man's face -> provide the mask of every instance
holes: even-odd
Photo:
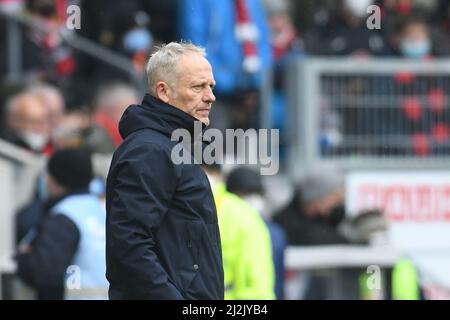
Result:
[[[20,101],[15,113],[11,118],[11,127],[19,132],[30,132],[38,134],[48,134],[48,113],[46,108],[40,101],[35,98],[29,97],[23,97]]]
[[[311,203],[305,205],[304,209],[306,215],[311,216],[327,216],[331,213],[332,209],[341,204],[344,203],[344,199],[345,195],[344,190],[339,189],[331,193],[318,200]]]
[[[213,75],[211,66],[207,60],[199,54],[194,53],[190,53],[183,56],[180,60],[178,67],[177,81],[168,94],[168,103],[178,108],[194,117],[203,123],[209,126],[209,114],[211,110],[212,104],[215,100],[213,89],[215,85],[215,81]]]

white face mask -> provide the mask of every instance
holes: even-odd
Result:
[[[30,132],[25,132],[21,134],[22,139],[28,144],[33,151],[40,152],[44,148],[48,141],[48,136],[49,135],[45,134]]]
[[[244,200],[252,206],[265,218],[269,217],[268,216],[267,208],[265,199],[261,195],[255,194],[252,194],[242,197],[243,201]]]

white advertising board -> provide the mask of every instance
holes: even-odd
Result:
[[[450,172],[442,171],[418,172],[387,171],[375,172],[353,172],[348,174],[346,184],[346,204],[348,214],[355,215],[362,210],[378,208],[382,210],[388,222],[389,227],[388,234],[388,243],[406,254],[405,255],[415,262],[422,274],[422,278],[428,285],[438,285],[450,289]]]

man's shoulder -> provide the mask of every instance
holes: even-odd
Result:
[[[167,137],[163,135],[156,131],[149,129],[144,129],[136,132],[131,135],[124,140],[117,150],[117,153],[138,152],[146,154],[149,153],[161,153],[170,154],[173,142]]]

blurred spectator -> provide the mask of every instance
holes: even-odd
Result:
[[[290,9],[289,2],[285,0],[278,0],[274,1],[266,1],[266,6],[268,14],[271,34],[271,42],[276,69],[282,61],[291,56],[304,56],[303,42],[298,32],[293,24],[290,14]]]
[[[56,152],[48,161],[46,185],[49,198],[44,206],[45,212],[44,218],[37,228],[32,230],[21,240],[16,257],[18,268],[18,274],[21,279],[36,290],[38,299],[107,299],[107,286],[105,275],[106,270],[104,253],[105,243],[105,210],[100,201],[96,196],[89,194],[89,185],[93,177],[91,160],[90,156],[86,151],[79,149],[65,149]],[[70,275],[79,278],[66,283],[65,279],[69,274],[68,267],[73,264],[75,272]]]
[[[150,13],[147,8],[149,1],[139,0],[118,0],[113,2],[105,0],[98,0],[96,1],[82,1],[81,5],[83,13],[83,28],[78,31],[80,34],[97,43],[128,57],[133,60],[137,72],[143,72],[146,60],[155,40],[150,29]],[[93,57],[80,55],[80,65],[79,74],[83,77],[88,77],[92,83],[102,83],[106,81],[130,81],[130,73],[111,67],[111,65],[98,60]]]
[[[270,232],[272,247],[272,253],[275,270],[275,291],[277,299],[284,299],[284,274],[285,270],[284,259],[284,252],[287,245],[287,237],[282,227],[271,221],[268,211],[268,204],[265,198],[265,192],[261,176],[254,170],[244,167],[240,167],[231,171],[228,176],[226,183],[227,191],[234,193],[251,205],[261,214]]]
[[[314,245],[347,243],[350,241],[339,231],[339,224],[345,219],[344,196],[344,177],[340,172],[333,168],[323,167],[325,168],[315,169],[302,180],[296,188],[294,196],[290,204],[286,207],[278,212],[274,217],[274,221],[280,224],[286,230],[289,244],[294,245]]]
[[[153,45],[154,40],[152,35],[148,28],[149,20],[149,16],[145,12],[141,11],[136,14],[134,23],[130,25],[128,29],[125,32],[122,38],[122,45],[124,48],[127,55],[131,56],[137,71],[142,74],[145,72],[145,66],[151,49]]]
[[[60,83],[72,75],[76,68],[76,61],[70,47],[65,44],[60,34],[60,29],[62,25],[65,29],[65,11],[58,10],[57,1],[53,0],[30,0],[26,2],[26,8],[32,20],[40,25],[40,27],[28,28],[25,31],[25,41],[23,50],[24,54],[24,67],[29,73],[29,77],[33,80],[44,80]]]
[[[211,114],[211,125],[222,130],[233,127],[245,128],[258,126],[259,91],[263,82],[264,75],[272,66],[272,53],[270,45],[270,33],[267,17],[261,0],[226,0],[222,1],[204,0],[195,0],[191,1],[179,1],[178,12],[179,16],[178,27],[180,39],[191,41],[195,44],[205,47],[212,66],[217,83],[215,94],[217,99]]]
[[[380,243],[386,230],[386,223],[379,211],[362,212],[351,219],[346,219],[344,200],[344,175],[337,169],[330,166],[319,166],[314,169],[303,178],[297,187],[292,201],[288,206],[275,215],[274,220],[282,225],[287,232],[289,244],[299,246],[327,245],[356,243],[361,244],[366,244],[374,240]],[[303,299],[328,299],[327,293],[330,283],[330,275],[314,274],[308,274],[308,280]],[[357,288],[359,276],[362,272],[366,275],[365,270],[350,270],[343,270],[349,282]]]
[[[48,110],[39,98],[34,94],[25,91],[13,97],[7,102],[6,109],[6,124],[3,135],[4,139],[20,147],[39,154],[49,154],[51,151],[49,147],[49,135]]]
[[[45,84],[37,84],[32,86],[27,90],[29,91],[37,96],[37,98],[41,100],[43,104],[47,109],[48,113],[48,120],[49,124],[50,138],[51,148],[56,148],[60,147],[64,145],[62,133],[63,131],[62,125],[65,114],[65,101],[63,96],[60,90],[56,87],[51,85]],[[52,152],[55,150],[51,150],[51,154]]]
[[[294,191],[294,195],[290,204],[275,214],[274,221],[280,224],[286,231],[289,245],[302,246],[344,244],[350,242],[339,227],[345,216],[344,201],[344,180],[342,174],[333,168],[320,167],[312,171],[303,178]],[[306,283],[305,291],[302,296],[297,298],[308,299],[327,299],[327,288],[329,284],[329,278],[323,275],[306,273],[308,281]]]
[[[425,34],[430,46],[430,51],[433,56],[445,56],[450,55],[450,46],[446,32],[445,25],[445,3],[441,3],[437,0],[424,1],[418,0],[385,0],[380,2],[382,13],[382,30],[385,35],[390,38],[391,44],[395,52],[400,53],[402,50],[399,41],[400,34],[404,32],[406,37],[419,37],[419,33]],[[422,34],[422,39],[425,38]]]
[[[385,95],[388,91],[397,95],[399,99],[392,99],[392,102],[386,101],[382,110],[375,111],[376,109],[366,111],[367,119],[371,119],[367,128],[379,134],[387,134],[392,136],[391,141],[394,135],[401,136],[401,141],[394,142],[397,146],[391,149],[391,154],[426,156],[433,154],[449,154],[450,130],[449,111],[446,107],[446,98],[445,94],[450,88],[449,83],[443,80],[443,75],[433,74],[417,74],[405,71],[396,73],[392,78],[382,77],[369,81],[368,89],[372,95]],[[399,56],[413,60],[431,59],[442,54],[443,49],[440,43],[435,43],[428,24],[420,16],[410,15],[398,20],[393,38],[396,52]],[[376,117],[380,121],[372,121]],[[387,150],[379,149],[385,153]]]
[[[396,52],[403,57],[413,59],[419,59],[430,58],[438,55],[440,43],[434,44],[431,38],[430,29],[425,20],[418,16],[408,16],[399,21],[394,34],[394,40]]]
[[[123,113],[128,106],[138,102],[138,93],[133,87],[120,83],[113,83],[101,88],[97,94],[94,103],[95,107],[94,122],[86,138],[86,144],[93,152],[102,153],[112,153],[122,141],[118,128],[118,124]]]
[[[274,215],[274,221],[283,226],[287,233],[289,244],[302,246],[315,245],[324,245],[354,243],[367,244],[372,241],[381,241],[387,226],[382,213],[378,210],[367,210],[357,213],[351,217],[347,217],[345,209],[345,182],[343,173],[335,167],[327,165],[321,165],[312,169],[300,182],[297,186],[291,203]]]
[[[235,195],[227,191],[220,172],[220,166],[216,165],[204,166],[204,168],[212,188],[217,209],[221,239],[224,270],[225,292],[225,299],[229,300],[252,299],[275,299],[274,289],[275,281],[274,267],[272,259],[271,241],[268,228],[259,214],[252,206]]]
[[[313,55],[329,55],[340,56],[345,55],[368,56],[379,56],[389,54],[389,47],[383,33],[379,30],[371,30],[366,27],[367,11],[367,7],[375,2],[372,0],[340,0],[333,2],[332,10],[324,11],[322,15],[317,15],[318,19],[313,27],[304,33],[304,38],[306,51]]]
[[[271,104],[272,127],[276,128],[280,130],[280,156],[283,161],[286,157],[285,153],[287,148],[285,148],[288,139],[286,129],[287,131],[288,120],[287,99],[286,94],[287,84],[285,83],[286,71],[289,62],[294,59],[298,59],[306,57],[303,46],[303,42],[293,24],[290,15],[290,8],[289,3],[285,0],[277,0],[275,1],[267,1],[265,2],[268,13],[271,31],[271,39],[272,51],[274,59],[273,78],[273,89],[270,106]]]

